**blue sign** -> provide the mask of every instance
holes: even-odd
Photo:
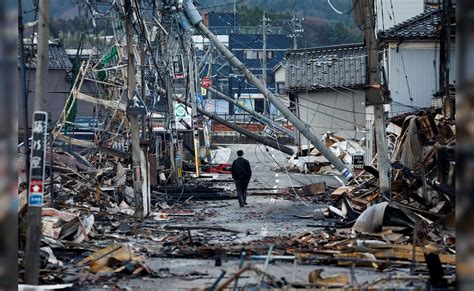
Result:
[[[196,94],[196,101],[197,103],[202,105],[203,100],[203,96],[199,94]]]
[[[30,193],[29,198],[28,205],[31,206],[42,206],[43,204],[43,195],[42,193],[38,193],[32,194],[34,193]]]

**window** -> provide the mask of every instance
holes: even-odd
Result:
[[[255,50],[244,50],[244,58],[247,59],[257,59],[258,55],[257,52],[259,51]]]
[[[263,50],[246,49],[245,51],[244,49],[244,58],[247,59],[263,59]],[[267,53],[267,60],[275,57],[275,52],[270,50],[267,50],[266,55]]]
[[[267,54],[266,58],[268,59],[266,60],[273,58],[274,56],[274,51],[271,51],[267,50],[266,54]],[[263,50],[259,51],[258,52],[258,57],[259,59],[263,59]]]

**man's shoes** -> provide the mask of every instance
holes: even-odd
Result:
[[[246,202],[244,202],[244,205],[248,205],[248,203]]]
[[[244,204],[240,204],[240,207],[244,207]]]

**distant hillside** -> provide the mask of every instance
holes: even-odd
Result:
[[[216,12],[232,12],[235,5],[241,17],[241,25],[255,26],[260,25],[264,9],[267,13],[267,17],[272,19],[270,25],[279,26],[289,29],[289,21],[295,11],[298,18],[304,18],[303,25],[305,30],[302,38],[298,42],[299,47],[321,46],[357,42],[362,41],[362,33],[354,22],[353,13],[341,14],[336,13],[327,0],[194,0],[201,12],[207,11],[211,13]],[[99,30],[92,29],[92,23],[83,23],[84,18],[79,16],[80,7],[87,8],[85,0],[52,0],[51,13],[53,17],[52,32],[53,36],[61,38],[67,46],[75,47],[82,27],[86,27],[88,32],[92,34],[99,32],[103,35],[109,33],[101,24]],[[22,0],[25,20],[31,22],[34,18],[34,4],[37,0]],[[352,7],[352,0],[331,0],[332,5],[340,11],[350,12]],[[87,14],[88,9],[84,9],[81,15]],[[113,0],[101,0],[101,2],[109,3]],[[107,9],[108,5],[97,7]],[[146,3],[152,0],[141,0]]]
[[[313,17],[324,19],[331,22],[341,22],[347,24],[351,24],[353,18],[352,13],[342,15],[337,13],[332,9],[327,0],[197,0],[196,2],[200,8],[206,10],[210,9],[217,12],[226,11],[232,11],[234,1],[237,6],[264,7],[268,11],[274,10],[273,11],[282,13],[287,12],[291,13],[291,15],[295,10],[298,16]],[[339,11],[344,12],[350,11],[353,5],[352,0],[331,0],[331,2]]]

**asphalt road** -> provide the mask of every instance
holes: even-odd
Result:
[[[250,162],[253,173],[253,177],[249,184],[249,189],[270,188],[283,188],[295,186],[300,186],[323,181],[329,186],[336,188],[342,185],[339,177],[327,175],[305,174],[282,171],[273,171],[288,165],[289,156],[272,148],[257,144],[235,144],[231,145],[223,145],[215,153],[216,161],[222,163],[230,163],[237,158],[237,150],[244,150],[244,157]]]

